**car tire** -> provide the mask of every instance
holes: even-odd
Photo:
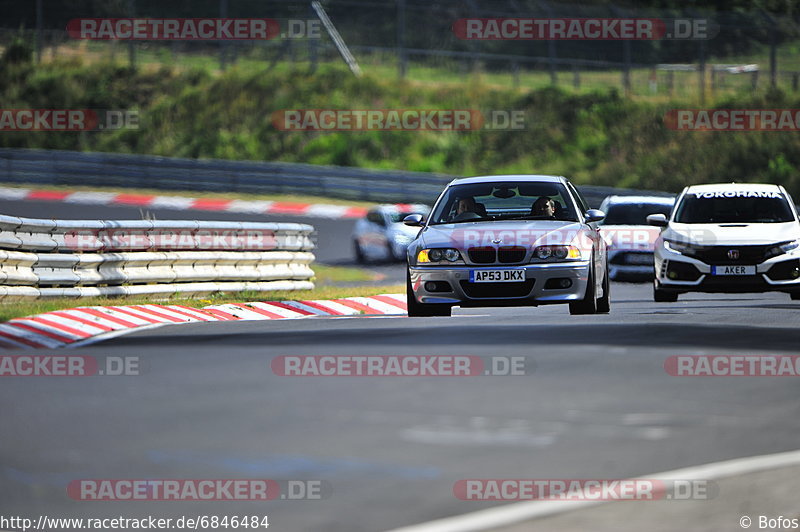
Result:
[[[678,298],[678,293],[661,289],[654,283],[653,296],[654,302],[677,302]]]
[[[597,312],[605,314],[610,312],[610,278],[608,268],[606,268],[603,284],[603,296],[597,300]]]
[[[569,311],[571,315],[577,315],[596,314],[598,311],[598,302],[595,284],[594,261],[590,265],[589,279],[588,279],[586,291],[583,299],[578,301],[573,301],[569,303]]]
[[[451,316],[451,306],[447,304],[424,304],[417,302],[411,285],[410,276],[410,272],[407,271],[407,281],[406,285],[407,299],[407,313],[409,317],[433,317],[440,316],[447,317]]]
[[[800,300],[800,292],[791,292],[790,294],[791,300]]]
[[[366,257],[363,252],[360,245],[357,240],[354,240],[353,243],[355,257],[357,264],[366,264],[367,262]]]

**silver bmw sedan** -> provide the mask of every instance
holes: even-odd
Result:
[[[597,223],[605,217],[602,211],[591,209],[576,188],[565,177],[534,175],[508,175],[464,178],[450,182],[437,200],[427,221],[421,214],[412,214],[404,219],[406,225],[422,227],[417,236],[408,246],[407,303],[409,316],[450,316],[452,307],[533,306],[568,302],[571,314],[607,313],[610,309],[607,251]]]

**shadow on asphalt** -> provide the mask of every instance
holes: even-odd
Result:
[[[666,347],[746,349],[797,352],[798,329],[733,325],[693,325],[651,322],[626,324],[574,322],[568,325],[539,324],[478,326],[473,320],[434,318],[436,327],[432,327],[431,318],[420,319],[403,317],[391,319],[392,326],[381,325],[380,320],[372,320],[374,327],[353,327],[353,321],[333,319],[292,320],[292,330],[287,329],[288,323],[271,322],[268,328],[261,322],[241,322],[221,324],[222,327],[236,327],[230,332],[220,333],[219,327],[207,323],[203,328],[194,327],[182,332],[183,326],[156,330],[140,335],[124,336],[97,345],[132,346],[251,346],[288,347],[313,344],[319,346],[374,346],[382,350],[388,345],[407,347],[507,346],[518,345],[564,345]]]

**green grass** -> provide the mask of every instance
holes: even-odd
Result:
[[[150,303],[186,305],[195,308],[220,304],[265,301],[328,299],[368,296],[390,293],[404,293],[405,287],[401,285],[367,286],[342,288],[329,286],[318,287],[312,290],[294,291],[219,293],[201,297],[174,296],[170,297],[159,296],[147,297],[143,296],[127,298],[62,298],[42,300],[24,300],[0,302],[0,322],[5,322],[13,318],[78,307],[99,306],[133,305]]]
[[[312,265],[315,275],[314,280],[317,285],[328,285],[338,283],[369,282],[379,280],[380,276],[373,272],[359,268],[355,268],[335,266],[329,266],[316,263]]]
[[[432,59],[428,61],[409,61],[404,82],[418,85],[460,87],[479,84],[500,89],[534,90],[553,86],[550,74],[544,69],[527,69],[522,66],[516,75],[507,68],[497,71],[489,71],[481,65],[476,69],[458,60]],[[657,72],[657,86],[654,91],[650,84],[651,68],[635,68],[630,71],[631,83],[631,98],[655,102],[674,100],[690,103],[699,101],[700,82],[698,73],[675,72],[672,92],[667,87],[667,72]],[[768,91],[769,48],[765,45],[755,45],[753,52],[741,55],[707,58],[706,97],[708,101],[752,92],[750,75],[721,75],[715,91],[711,87],[710,64],[759,64],[761,69],[758,92]],[[203,71],[217,76],[225,74],[220,68],[219,55],[211,53],[182,53],[173,55],[167,48],[138,47],[137,52],[137,66],[154,71],[164,67],[186,71]],[[597,91],[623,90],[621,70],[577,69],[578,80],[574,71],[566,67],[557,73],[558,85],[562,90],[574,93],[589,93]],[[101,42],[72,42],[61,46],[53,59],[53,54],[45,54],[45,60],[60,60],[66,57],[78,57],[87,62],[110,62],[120,65],[128,65],[127,47]],[[397,57],[393,54],[373,52],[355,54],[364,73],[377,79],[398,80]],[[800,42],[789,42],[779,44],[776,54],[779,72],[800,72]],[[257,49],[241,54],[229,68],[250,75],[262,72],[270,62],[260,57],[261,51]],[[310,70],[311,65],[307,61],[299,60],[295,62],[281,61],[272,66],[271,72],[277,76],[285,76]],[[778,78],[778,88],[791,91],[791,77],[787,75]],[[323,68],[344,68],[337,57],[332,63],[322,63]]]

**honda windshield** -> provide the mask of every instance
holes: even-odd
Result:
[[[722,197],[718,194],[698,194],[694,193],[686,194],[677,209],[674,221],[679,223],[698,224],[749,223],[773,223],[790,222],[794,220],[792,210],[785,196],[778,192],[770,192],[756,197],[737,196],[733,197]],[[759,193],[750,193],[754,195]]]

